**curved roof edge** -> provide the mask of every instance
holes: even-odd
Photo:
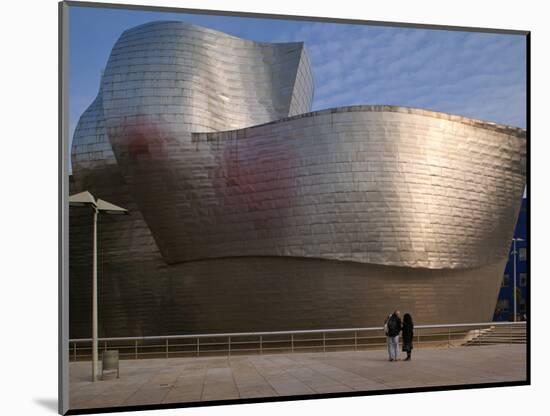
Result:
[[[526,129],[473,118],[442,112],[418,108],[402,106],[384,105],[356,105],[352,106],[348,106],[329,108],[301,114],[276,120],[242,129],[229,130],[228,132],[252,129],[257,127],[276,124],[298,119],[312,117],[329,114],[352,112],[390,112],[419,115],[445,120],[457,122],[470,126],[497,132],[516,136],[520,138],[526,138]],[[224,132],[195,132],[192,134],[199,134],[213,137]]]
[[[227,37],[226,38],[250,43],[257,46],[264,46],[269,45],[273,46],[280,45],[299,45],[304,46],[304,41],[288,42],[270,42],[258,41],[241,37],[204,26],[179,20],[152,20],[152,21],[140,24],[127,29],[122,32],[118,39],[122,38],[125,35],[130,34],[133,32],[146,32],[149,27],[153,28],[156,26],[176,24],[196,30],[215,35]]]

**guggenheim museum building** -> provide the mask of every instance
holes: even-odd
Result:
[[[526,130],[423,109],[378,105],[343,107],[311,112],[314,89],[312,70],[304,43],[258,43],[187,23],[162,21],[125,30],[112,49],[95,100],[81,116],[72,141],[70,194],[85,191],[129,210],[130,216],[100,216],[98,235],[99,336],[129,336],[364,327],[381,326],[386,314],[396,308],[411,313],[418,324],[485,322],[492,318],[524,189],[526,170]],[[87,209],[71,208],[69,250],[70,338],[87,338],[91,329],[92,215]]]

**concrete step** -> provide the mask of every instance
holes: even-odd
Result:
[[[504,327],[500,326],[494,326],[486,329],[476,336],[464,344],[465,346],[486,345],[509,344],[526,344],[527,334],[525,324],[513,324],[513,325]]]

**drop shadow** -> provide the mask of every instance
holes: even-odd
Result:
[[[36,398],[35,397],[34,402],[40,405],[46,409],[57,414],[58,412],[58,399],[56,398]]]

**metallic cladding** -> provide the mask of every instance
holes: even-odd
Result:
[[[391,107],[359,106],[322,111],[236,131],[194,134],[188,146],[173,147],[161,135],[155,136],[160,144],[155,162],[170,166],[170,177],[181,179],[175,186],[142,186],[145,182],[161,184],[165,174],[150,168],[152,160],[132,157],[130,146],[124,137],[112,140],[114,152],[125,169],[124,176],[128,183],[140,184],[138,205],[146,218],[157,217],[150,225],[166,260],[171,263],[208,258],[243,256],[277,256],[312,257],[386,265],[433,268],[463,268],[491,264],[504,258],[507,254],[525,182],[525,141],[522,130],[493,128],[460,121],[432,112]],[[162,214],[171,210],[178,214],[173,216]]]
[[[132,336],[168,334],[295,330],[380,326],[388,312],[395,308],[412,313],[417,324],[463,323],[491,320],[502,278],[503,262],[478,268],[462,269],[430,269],[372,265],[362,263],[286,257],[242,257],[180,263],[164,268],[154,268],[154,261],[146,261],[134,256],[112,263],[106,253],[102,258],[102,272],[100,276],[100,336]],[[72,285],[71,302],[71,338],[90,337],[91,305],[90,279],[84,279],[85,274],[77,274],[78,281]]]
[[[491,319],[525,181],[525,130],[426,110],[386,106],[357,106],[310,112],[313,95],[313,76],[303,43],[277,44],[256,43],[181,22],[154,22],[125,31],[114,47],[102,77],[98,96],[79,121],[73,142],[71,193],[84,190],[130,210],[131,216],[99,219],[101,333],[108,336],[173,334],[189,332],[296,329],[375,325],[395,305],[407,309],[423,323],[460,322]],[[90,215],[81,209],[70,210],[70,337],[89,335]]]

